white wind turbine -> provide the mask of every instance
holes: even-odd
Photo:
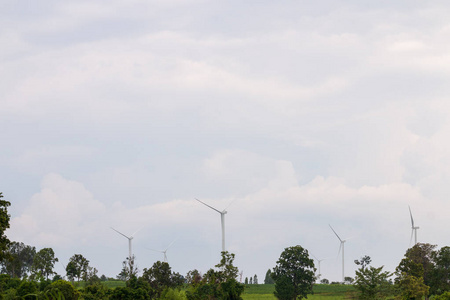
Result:
[[[340,242],[340,246],[338,254],[338,256],[341,249],[342,247],[342,282],[346,281],[345,280],[344,271],[344,264],[345,266],[344,259],[344,244],[346,241],[347,240],[342,240],[334,230],[331,226],[329,223],[329,225],[330,227],[335,234],[339,240]]]
[[[322,261],[327,259],[328,258],[319,259],[315,256],[312,253],[311,255],[317,260],[318,264],[318,274],[317,279],[320,280],[321,274],[321,263]]]
[[[171,242],[168,247],[164,250],[157,250],[148,248],[146,249],[158,252],[163,253],[164,257],[164,262],[168,262],[167,256],[166,252],[167,254],[167,251],[172,245],[176,240],[175,240]]]
[[[126,236],[126,235],[118,231],[112,227],[110,227],[110,228],[118,233],[128,239],[129,243],[129,258],[131,261],[132,257],[132,239],[133,239],[135,234],[142,229],[143,228],[141,228],[134,233],[130,236]]]
[[[412,214],[410,207],[410,205],[409,207],[408,205],[411,219],[412,230],[411,233],[410,243],[411,245],[412,238],[414,233],[415,241],[414,245],[417,244],[417,229],[419,229],[419,227],[418,226],[414,226],[414,222]]]
[[[225,251],[225,214],[227,213],[226,208],[222,211],[220,211],[213,207],[203,202],[196,198],[194,198],[198,201],[208,207],[221,214],[221,220],[222,238],[222,251]],[[227,208],[232,204],[230,202],[230,204]]]

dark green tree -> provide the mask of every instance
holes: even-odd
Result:
[[[361,266],[356,272],[355,280],[354,285],[358,293],[358,299],[385,299],[386,297],[391,295],[391,285],[388,279],[392,274],[383,270],[383,266],[376,268],[369,265],[371,260],[369,256],[365,256],[359,261],[355,261],[356,264]]]
[[[35,247],[32,247],[20,242],[14,242],[14,241],[9,244],[7,252],[9,257],[3,260],[1,264],[1,272],[8,274],[12,277],[16,277],[21,278],[27,275],[31,270],[31,268],[36,251]]]
[[[184,282],[183,277],[178,273],[171,272],[171,268],[167,262],[156,261],[150,269],[144,269],[142,277],[144,280],[148,282],[154,294],[152,296],[159,298],[164,290],[168,288],[177,288],[182,286]]]
[[[67,275],[69,279],[73,280],[73,278],[77,278],[78,283],[82,277],[86,277],[89,265],[89,260],[86,259],[83,255],[79,254],[75,254],[69,259],[69,263],[67,264],[66,271]]]
[[[275,283],[272,277],[272,273],[270,269],[268,269],[268,271],[266,273],[264,281],[264,284],[273,284]]]
[[[307,298],[307,293],[312,293],[312,289],[315,279],[315,272],[314,261],[310,258],[307,250],[298,245],[291,247],[285,248],[280,257],[272,273],[272,277],[275,282],[275,291],[274,293],[277,298],[281,300],[287,300]]]
[[[7,209],[11,204],[9,201],[3,200],[3,196],[1,192],[0,193],[0,261],[4,261],[5,259],[9,257],[7,250],[10,243],[9,239],[6,237],[5,232],[10,226],[9,221],[10,223],[10,216],[8,213]]]
[[[244,283],[244,284],[248,285],[246,284],[249,284],[248,276],[247,278],[246,276]]]
[[[235,255],[224,251],[220,263],[216,265],[217,271],[212,269],[208,270],[204,275],[200,283],[195,286],[190,286],[186,292],[186,296],[188,300],[218,299],[229,300],[242,300],[241,294],[244,292],[244,285],[240,283],[236,280],[238,273],[238,268],[233,265]]]
[[[441,295],[446,291],[450,291],[450,247],[446,246],[441,248],[441,249],[432,253],[432,257],[435,265],[431,273],[430,286],[430,293],[434,295]]]
[[[196,269],[193,270],[189,271],[186,276],[186,283],[192,285],[197,285],[201,282],[202,278],[200,272]]]
[[[32,272],[35,277],[42,277],[48,280],[49,275],[56,274],[53,270],[56,261],[57,263],[59,259],[55,257],[55,254],[52,248],[44,248],[37,252],[33,261],[32,268]]]
[[[258,284],[258,279],[256,273],[253,278],[253,284]]]
[[[411,248],[407,250],[405,256],[397,267],[395,272],[396,276],[395,281],[395,290],[398,297],[403,298],[419,298],[423,296],[428,296],[430,289],[430,285],[432,285],[432,274],[434,269],[433,254],[433,250],[437,246],[423,243],[418,243]]]

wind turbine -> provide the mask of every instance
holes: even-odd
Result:
[[[135,234],[142,229],[143,228],[141,228],[134,233],[130,236],[129,237],[113,228],[114,227],[110,227],[110,228],[118,233],[128,239],[129,243],[129,258],[131,261],[132,255],[132,239],[133,239]]]
[[[221,220],[222,238],[222,251],[225,251],[225,214],[227,213],[226,208],[222,211],[220,211],[213,207],[203,202],[196,198],[194,198],[198,201],[208,207],[221,214]],[[230,204],[227,208],[232,204],[230,202]]]
[[[344,273],[344,244],[346,241],[347,240],[342,240],[334,230],[331,226],[329,223],[329,225],[330,227],[335,234],[339,240],[340,242],[340,246],[338,254],[338,256],[341,249],[342,247],[342,282],[346,281],[345,280]]]
[[[176,240],[175,240],[171,242],[168,247],[164,250],[157,250],[148,248],[146,249],[162,253],[164,254],[164,262],[168,262],[167,256],[166,253],[167,251],[172,245]]]
[[[410,242],[411,245],[412,238],[414,233],[415,239],[415,244],[413,245],[417,244],[417,229],[419,229],[419,227],[418,226],[414,226],[414,222],[410,207],[411,206],[409,206],[408,205],[410,214],[411,220],[412,228]]]
[[[321,263],[322,261],[328,259],[326,258],[322,259],[318,259],[317,257],[312,254],[311,255],[317,260],[318,264],[318,274],[317,279],[320,280],[321,274]]]

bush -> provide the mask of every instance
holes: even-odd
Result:
[[[37,284],[33,281],[22,281],[22,282],[17,289],[17,292],[19,296],[23,297],[29,294],[35,294],[38,290]]]
[[[60,291],[64,297],[65,300],[76,300],[80,297],[81,293],[77,290],[76,291],[72,284],[66,281],[62,280],[58,280],[50,284],[46,287],[44,292],[47,293],[51,294],[54,292]]]

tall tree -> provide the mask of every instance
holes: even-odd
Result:
[[[21,242],[16,242],[14,241],[9,244],[7,252],[9,257],[3,260],[1,266],[1,272],[9,275],[12,277],[16,277],[21,278],[27,275],[31,270],[31,268],[36,251],[35,247],[30,246],[25,244]]]
[[[122,264],[123,266],[121,271],[117,276],[117,278],[121,280],[128,280],[130,279],[138,273],[138,269],[135,263],[135,257],[133,254],[131,258],[129,258],[127,257],[125,261],[124,260]]]
[[[265,276],[264,283],[265,284],[274,284],[274,281],[272,277],[272,273],[270,269],[268,269]]]
[[[434,251],[432,255],[435,265],[433,270],[431,273],[431,280],[430,293],[436,295],[441,295],[446,291],[450,291],[450,247],[446,246],[437,251]]]
[[[35,256],[32,267],[32,271],[35,276],[48,278],[51,275],[56,273],[53,270],[56,261],[57,263],[59,259],[55,257],[55,254],[52,248],[44,248],[37,252]]]
[[[256,273],[253,278],[253,284],[258,284],[258,279]]]
[[[150,286],[155,293],[156,294],[152,295],[157,297],[155,298],[159,298],[164,290],[168,288],[174,288],[181,287],[184,281],[182,277],[179,273],[175,273],[171,271],[171,268],[167,262],[156,261],[150,269],[144,269],[143,272],[142,278],[150,284]]]
[[[7,209],[11,204],[9,201],[3,200],[3,196],[1,192],[0,193],[0,261],[2,261],[6,258],[8,258],[8,255],[7,250],[10,243],[9,239],[6,237],[5,232],[10,226],[9,221],[10,223],[10,216],[8,213]]]
[[[383,270],[383,266],[376,268],[369,265],[371,260],[369,256],[365,256],[359,261],[355,261],[356,264],[361,266],[356,272],[355,281],[354,285],[359,294],[359,299],[383,299],[390,295],[390,289],[391,285],[388,280],[388,279],[392,274]]]
[[[278,299],[283,300],[299,299],[306,298],[308,293],[312,293],[312,289],[315,278],[315,272],[314,261],[309,256],[308,251],[301,246],[297,245],[292,247],[285,248],[280,257],[272,273],[272,277],[275,281],[275,295]]]
[[[67,276],[72,279],[76,277],[78,282],[79,282],[81,277],[85,275],[87,273],[89,265],[89,260],[88,260],[80,254],[74,254],[69,260],[69,262],[66,268]]]

